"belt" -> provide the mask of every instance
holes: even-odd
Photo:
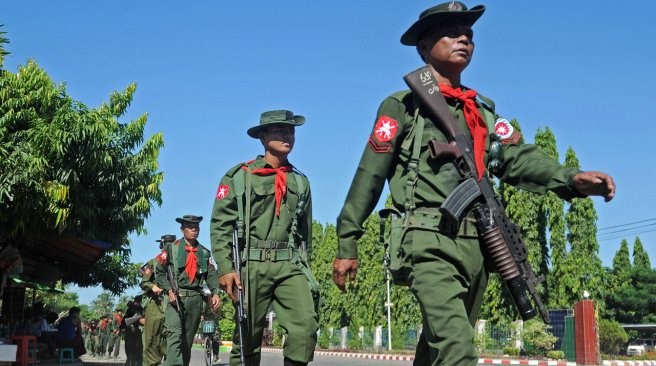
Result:
[[[458,223],[448,219],[436,208],[418,208],[408,215],[408,223],[410,228],[414,228],[434,230],[449,236],[478,236],[478,231],[476,225],[476,219],[472,217],[466,217]]]
[[[201,288],[193,290],[194,289],[179,289],[179,296],[182,297],[200,296],[201,294]]]
[[[250,248],[248,250],[248,260],[253,261],[269,262],[286,261],[291,260],[293,251],[294,250],[286,246],[284,249],[272,249]]]
[[[262,240],[253,238],[251,238],[249,242],[249,248],[268,249],[285,249],[289,247],[289,242],[287,241]]]

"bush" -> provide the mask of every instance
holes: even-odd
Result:
[[[486,350],[492,349],[494,345],[494,341],[485,331],[484,333],[480,333],[476,334],[473,341],[474,345],[480,354]]]
[[[599,323],[599,339],[601,352],[604,354],[613,355],[618,355],[623,351],[624,346],[628,340],[628,336],[626,332],[617,321],[601,320]]]
[[[283,344],[282,345],[284,331],[282,327],[278,324],[276,323],[273,328],[273,336],[272,345],[277,347],[281,347]]]
[[[322,329],[318,341],[319,348],[324,349],[329,349],[330,345],[330,333],[328,329]]]
[[[556,360],[562,360],[565,358],[565,354],[563,351],[557,350],[549,350],[551,351],[547,351],[546,355],[549,359]]]
[[[552,350],[557,339],[557,338],[547,331],[547,327],[543,322],[536,320],[530,320],[526,322],[525,321],[522,336],[525,342],[525,349],[528,356],[545,356],[547,351]]]
[[[507,346],[503,348],[503,353],[504,355],[513,356],[518,356],[520,352],[519,348],[514,347],[510,346]]]

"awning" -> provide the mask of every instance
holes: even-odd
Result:
[[[36,289],[38,290],[51,292],[56,293],[64,293],[65,291],[61,289],[54,287],[47,286],[34,282],[22,280],[21,278],[15,277],[10,277],[11,281],[15,284],[14,287],[24,287]]]

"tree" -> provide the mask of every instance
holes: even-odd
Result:
[[[568,270],[561,279],[566,289],[564,295],[568,304],[572,305],[581,299],[584,291],[589,291],[593,299],[603,299],[604,294],[604,271],[598,254],[599,246],[596,238],[597,234],[596,223],[597,216],[592,199],[588,198],[574,198],[565,217],[567,228],[567,238],[571,248],[565,264]],[[571,146],[567,151],[564,165],[573,168],[579,168],[580,164]],[[600,301],[599,306],[603,310],[604,304]]]
[[[123,280],[129,276],[130,267],[126,262],[130,252],[128,236],[131,232],[144,233],[144,222],[154,205],[161,205],[160,185],[164,176],[158,170],[157,158],[163,143],[162,135],[158,133],[144,139],[144,130],[147,119],[146,113],[127,123],[120,122],[132,100],[137,85],[131,84],[124,91],[111,93],[109,101],[93,110],[68,95],[64,84],[56,85],[34,61],[30,61],[15,73],[4,70],[0,73],[0,203],[0,243],[8,243],[20,246],[36,239],[73,238],[87,240],[100,240],[110,244],[109,254],[96,265],[91,275],[73,268],[63,268],[65,283],[73,282],[85,286],[100,284],[114,293],[120,293],[132,284]],[[0,45],[4,38],[0,32]]]
[[[656,270],[645,268],[635,267],[631,270],[627,285],[607,294],[605,303],[609,313],[613,314],[616,321],[622,323],[635,324],[639,324],[656,321]]]
[[[99,318],[104,315],[113,313],[114,308],[114,300],[110,293],[104,292],[98,295],[96,299],[92,301],[91,306],[91,310],[95,318]]]
[[[643,246],[639,237],[636,237],[634,244],[633,251],[633,265],[636,267],[650,269],[651,267],[650,261],[648,253],[644,250]]]
[[[618,250],[613,258],[613,266],[610,272],[608,281],[609,283],[609,292],[615,292],[619,288],[627,285],[630,275],[632,267],[628,247],[628,243],[624,238],[620,244],[620,249]]]

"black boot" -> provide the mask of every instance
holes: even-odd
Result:
[[[307,363],[298,361],[294,361],[289,359],[285,357],[284,360],[284,366],[303,366],[307,365]]]

